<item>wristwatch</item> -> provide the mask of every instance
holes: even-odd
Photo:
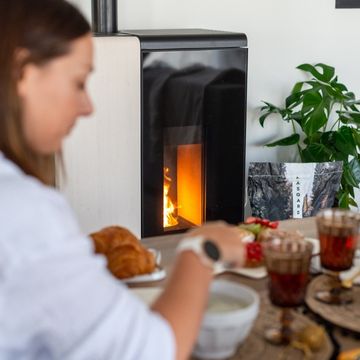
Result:
[[[221,262],[221,252],[219,248],[215,242],[202,236],[195,236],[193,237],[189,237],[182,240],[177,247],[176,252],[179,253],[184,251],[189,250],[195,253],[199,258],[203,264],[213,269]]]

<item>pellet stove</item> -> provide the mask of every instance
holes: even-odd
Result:
[[[197,29],[166,30],[134,30],[95,34],[95,72],[89,84],[95,107],[95,112],[91,119],[80,122],[64,146],[64,158],[66,166],[66,179],[59,179],[59,186],[67,195],[79,218],[84,231],[90,232],[110,224],[119,224],[127,227],[140,237],[147,237],[183,231],[211,220],[223,219],[231,223],[240,222],[244,217],[246,118],[247,42],[245,34]]]

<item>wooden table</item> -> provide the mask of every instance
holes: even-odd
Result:
[[[171,270],[175,256],[175,247],[183,236],[183,234],[178,234],[174,235],[162,236],[143,239],[144,245],[161,251],[162,257],[162,265],[166,270],[168,274]],[[329,334],[333,341],[334,345],[334,354],[333,359],[336,359],[336,356],[339,351],[354,349],[360,347],[360,336],[355,336],[338,328],[330,326],[328,330]],[[303,233],[305,237],[317,237],[314,218],[307,218],[305,219],[301,219],[281,221],[280,224],[280,229],[289,230],[299,230]],[[249,286],[259,292],[266,290],[267,286],[267,279],[253,279],[238,275],[228,273],[226,274],[219,275],[220,278],[238,282]],[[149,283],[147,286],[163,286],[166,280],[160,282]],[[324,324],[322,320],[309,312],[308,316]]]

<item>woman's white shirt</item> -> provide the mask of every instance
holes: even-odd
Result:
[[[107,271],[104,258],[93,254],[93,249],[90,240],[82,234],[71,210],[62,195],[54,189],[45,186],[34,178],[26,175],[13,163],[8,160],[0,152],[0,360],[57,359],[82,360],[175,359],[175,343],[172,331],[168,323],[157,314],[152,312]]]

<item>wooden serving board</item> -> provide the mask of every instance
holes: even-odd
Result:
[[[346,305],[329,305],[315,299],[315,294],[317,291],[329,289],[331,284],[331,277],[327,275],[321,275],[312,280],[308,287],[306,299],[306,303],[312,311],[320,316],[324,319],[342,328],[353,331],[360,334],[360,287],[355,285],[353,287],[351,291],[353,292],[353,303]]]

